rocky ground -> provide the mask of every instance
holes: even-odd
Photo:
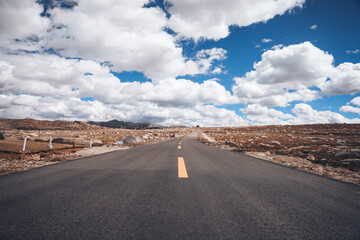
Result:
[[[318,125],[276,126],[267,126],[223,128],[201,128],[202,132],[199,136],[199,140],[205,143],[225,149],[242,153],[266,160],[293,167],[318,174],[327,176],[344,181],[360,184],[360,124],[316,124]]]
[[[199,140],[207,144],[242,153],[273,162],[360,185],[360,124],[318,124],[316,125],[236,127],[204,128],[195,128],[200,132]],[[0,119],[0,175],[64,161],[93,155],[116,150],[126,149],[133,146],[158,142],[168,139],[186,136],[195,129],[189,128],[174,128],[135,130],[109,128],[91,125],[83,122],[59,121],[42,121],[30,119],[15,120],[7,119]],[[22,151],[25,137],[27,139],[25,151]],[[49,146],[50,137],[52,139],[51,148]]]
[[[175,128],[136,130],[118,129],[96,126],[81,122],[59,121],[42,121],[31,119],[14,120],[8,119],[0,119],[0,174],[4,174],[23,170],[69,160],[116,150],[126,149],[133,146],[158,142],[173,138],[178,138],[187,135],[191,132],[191,128]],[[26,137],[26,144],[25,151],[23,151],[24,140]],[[49,147],[50,138],[52,139],[51,144],[52,148]]]

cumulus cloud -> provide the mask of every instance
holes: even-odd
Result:
[[[348,112],[360,114],[360,108],[351,106],[342,106],[340,109],[340,111],[344,112]]]
[[[347,63],[343,63],[336,67],[333,66],[334,59],[332,55],[318,48],[308,41],[303,43],[287,46],[278,45],[273,47],[273,50],[269,50],[263,53],[261,61],[254,63],[254,70],[247,73],[242,77],[238,77],[234,78],[235,83],[232,88],[235,96],[238,96],[240,102],[245,104],[250,103],[258,103],[265,106],[286,106],[289,102],[296,101],[312,101],[320,98],[324,95],[329,95],[354,94],[360,91],[360,64]]]
[[[333,95],[354,94],[360,92],[360,63],[355,64],[346,62],[341,64],[335,68],[330,68],[329,71],[331,73],[330,80],[320,85],[323,93],[327,95]]]
[[[27,50],[37,50],[38,46],[37,42],[41,40],[45,35],[50,23],[49,19],[39,16],[43,10],[41,6],[32,0],[0,0],[0,35],[1,45],[13,50],[19,48]]]
[[[74,97],[65,97],[61,96],[53,97],[46,97],[34,96],[23,94],[19,95],[7,94],[0,94],[0,116],[10,118],[17,118],[30,117],[38,119],[53,119],[76,120],[104,120],[115,119],[137,121],[148,121],[164,125],[186,125],[190,126],[194,125],[209,126],[233,126],[246,125],[247,121],[238,116],[235,112],[209,105],[200,105],[192,107],[179,108],[177,107],[163,107],[149,102],[136,106],[125,104],[104,104],[96,100],[91,102],[86,102]]]
[[[305,124],[326,123],[360,123],[360,119],[359,118],[349,119],[341,115],[341,114],[330,111],[318,111],[313,109],[310,105],[302,103],[298,104],[296,104],[294,108],[292,110],[293,112],[296,116],[296,118],[292,120],[287,121],[292,124]]]
[[[349,119],[345,117],[338,113],[330,111],[318,111],[314,109],[309,105],[304,103],[300,103],[295,105],[292,109],[293,114],[286,114],[280,111],[270,108],[258,105],[259,104],[250,104],[244,108],[239,110],[246,114],[248,120],[250,125],[271,125],[304,124],[331,123],[360,123],[360,118]]]
[[[0,2],[0,29],[1,47],[4,52],[16,54],[23,51],[35,51],[42,52],[50,49],[64,57],[85,59],[108,64],[113,71],[137,71],[142,72],[151,79],[161,79],[186,75],[220,73],[221,67],[211,65],[216,60],[224,59],[225,50],[218,48],[201,51],[194,57],[184,57],[182,48],[173,36],[165,31],[168,21],[164,12],[158,7],[144,7],[148,0],[121,1],[111,0],[100,1],[92,0],[79,0],[75,5],[70,1],[71,8],[64,8],[58,1],[54,1],[46,12],[50,17],[41,17],[43,7],[34,0],[21,1],[17,0],[11,1],[5,0]]]
[[[293,119],[294,117],[290,114],[286,114],[280,111],[270,108],[265,107],[258,104],[250,104],[245,107],[245,108],[239,110],[241,111],[245,114],[246,114],[248,120],[249,120],[253,123],[251,124],[261,125],[282,124],[284,124],[285,119]]]
[[[172,0],[168,1],[172,6],[168,10],[171,15],[168,26],[176,32],[177,32],[180,38],[191,38],[196,41],[202,38],[218,40],[229,35],[229,25],[235,25],[241,27],[250,25],[255,23],[268,21],[277,15],[281,15],[297,7],[302,7],[305,1],[306,0],[259,0],[255,1],[239,0],[225,0],[221,1],[215,0],[199,0],[195,1],[191,0],[185,0],[177,1]]]
[[[227,51],[221,48],[213,48],[211,49],[203,49],[197,52],[196,56],[195,57],[195,61],[197,64],[200,73],[208,73],[213,66],[214,61],[221,61],[225,59],[226,59],[226,55]],[[212,71],[212,73],[217,73],[217,74],[222,72],[222,68],[220,67],[215,67]]]
[[[145,102],[152,102],[160,105],[177,106],[189,106],[201,104],[211,104],[220,105],[232,103],[236,101],[230,92],[215,79],[211,79],[199,84],[186,79],[176,79],[172,78],[143,83],[137,82],[122,82],[111,73],[109,67],[90,60],[67,59],[51,54],[23,54],[21,55],[13,55],[7,56],[7,61],[0,61],[0,93],[9,93],[14,94],[25,93],[37,96],[54,96],[58,95],[81,98],[90,96],[102,102],[111,104],[115,103],[124,102],[134,104],[139,104]],[[217,55],[213,58],[221,58],[221,56]]]
[[[259,103],[266,106],[286,106],[289,102],[298,100],[311,101],[320,97],[318,92],[307,88],[319,85],[326,80],[329,68],[331,67],[334,60],[331,55],[315,47],[309,42],[304,43],[266,51],[262,56],[262,60],[254,64],[254,70],[246,73],[244,77],[235,78],[235,84],[232,90],[242,103]]]
[[[167,19],[165,13],[158,7],[146,8],[142,7],[149,1],[145,0],[125,1],[108,0],[104,1],[90,0],[79,0],[77,6],[70,10],[59,8],[55,8],[49,12],[54,26],[63,26],[59,28],[53,28],[47,37],[46,46],[55,49],[64,56],[69,57],[77,57],[94,60],[98,62],[110,62],[114,71],[136,71],[143,72],[148,78],[160,78],[175,77],[180,75],[204,73],[199,70],[197,65],[193,60],[184,58],[182,54],[182,48],[175,43],[175,39],[163,29],[167,26]]]
[[[360,97],[357,97],[353,99],[351,101],[352,105],[353,104],[360,107]]]
[[[340,109],[340,111],[344,112],[348,112],[360,114],[360,97],[357,97],[353,99],[349,102],[348,102],[346,106],[342,106]],[[350,105],[351,104],[355,105],[355,107]]]
[[[15,118],[32,117],[41,119],[96,120],[107,120],[113,118],[134,121],[147,121],[168,125],[176,124],[210,126],[227,125],[305,123],[311,120],[300,116],[306,111],[318,117],[313,121],[349,121],[337,113],[315,111],[308,105],[296,105],[293,111],[296,117],[264,106],[285,106],[294,101],[311,101],[324,95],[345,94],[354,94],[360,91],[359,78],[360,64],[343,63],[335,68],[332,55],[319,49],[308,42],[289,46],[277,45],[263,53],[261,61],[254,64],[254,70],[234,79],[233,94],[224,87],[219,79],[211,79],[198,83],[178,76],[201,74],[218,74],[226,72],[222,63],[228,52],[223,48],[202,49],[190,56],[184,56],[181,39],[190,37],[196,41],[201,38],[218,40],[229,35],[229,25],[246,26],[258,22],[266,21],[302,5],[305,0],[238,1],[230,0],[220,1],[190,0],[170,1],[173,6],[169,8],[170,18],[158,7],[143,7],[150,1],[146,0],[123,1],[109,0],[100,1],[92,0],[65,1],[72,8],[64,8],[59,0],[53,0],[46,11],[46,17],[41,16],[43,9],[35,0],[2,0],[0,4],[0,116]],[[139,71],[152,80],[151,82],[123,82],[110,72]],[[246,121],[232,111],[224,109],[219,106],[236,103],[250,104],[240,111],[248,116]],[[81,101],[86,97],[93,97],[94,101]],[[354,111],[354,107],[348,106],[344,111]],[[267,43],[272,39],[263,38],[262,42]],[[170,34],[169,26],[176,34]],[[357,104],[358,100],[353,99],[353,104]]]

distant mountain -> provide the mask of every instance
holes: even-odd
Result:
[[[115,128],[132,129],[157,129],[166,128],[160,125],[157,125],[147,122],[133,123],[135,122],[128,122],[120,121],[115,119],[106,122],[102,122],[90,121],[87,123],[94,125],[111,128]]]
[[[87,123],[79,121],[73,121],[51,120],[53,121],[47,120],[38,120],[29,118],[23,119],[12,119],[0,118],[0,130],[11,130],[15,129],[20,130],[77,130],[96,129],[100,127],[87,124]]]

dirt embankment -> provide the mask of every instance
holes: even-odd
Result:
[[[242,153],[285,165],[295,167],[303,170],[349,182],[360,184],[360,124],[318,124],[314,125],[278,126],[267,126],[245,127],[202,128],[202,134],[199,135],[199,140],[207,144]]]
[[[6,119],[0,119],[0,174],[4,174],[23,170],[69,160],[116,150],[126,149],[133,146],[163,141],[167,139],[181,137],[190,133],[191,129],[187,128],[183,128],[142,130],[136,130],[118,129],[102,127],[91,125],[83,122],[59,121],[43,121],[31,119],[22,119],[18,120]],[[26,141],[25,151],[23,151],[25,137]]]

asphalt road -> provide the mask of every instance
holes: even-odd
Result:
[[[185,138],[179,148],[179,140],[173,140],[100,155],[12,174],[0,176],[0,239],[360,239],[360,187],[333,180],[202,144],[191,138]]]

